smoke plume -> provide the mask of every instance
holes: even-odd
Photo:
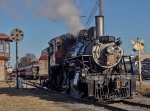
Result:
[[[10,13],[13,13],[13,12],[17,13],[21,13],[20,10],[23,10],[24,7],[24,10],[31,10],[28,12],[32,15],[36,15],[37,17],[49,19],[49,20],[57,22],[58,21],[63,21],[69,29],[71,33],[76,34],[79,30],[83,28],[80,21],[80,12],[76,6],[74,0],[0,0],[0,9],[4,10]],[[23,9],[18,9],[21,8]],[[12,15],[14,14],[10,14]]]

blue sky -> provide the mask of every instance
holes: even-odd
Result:
[[[103,14],[105,17],[105,35],[112,35],[117,37],[121,37],[121,38],[123,42],[123,47],[126,53],[126,54],[130,54],[131,49],[132,51],[131,39],[136,40],[137,36],[143,39],[145,43],[145,54],[150,54],[150,4],[150,0],[103,0]],[[0,8],[0,33],[4,33],[9,35],[11,30],[15,28],[19,28],[24,31],[25,36],[23,40],[19,44],[19,57],[23,56],[27,53],[33,53],[38,57],[40,56],[41,50],[48,46],[48,41],[54,37],[65,33],[69,32],[68,27],[66,27],[65,23],[62,21],[55,22],[45,18],[35,16],[32,12],[32,15],[30,12],[32,8],[29,9],[28,7],[23,7],[22,4],[17,4],[19,8],[12,10],[14,11],[9,11],[5,9]],[[76,0],[77,6],[77,7],[80,11],[81,15],[88,16],[90,11],[89,7],[97,0]],[[15,64],[15,43],[11,43],[11,64]],[[92,26],[96,25],[95,24],[94,18],[91,24],[91,26]],[[83,22],[87,20],[87,18],[81,18],[82,23]],[[38,3],[33,5],[33,9],[39,5],[40,6]],[[98,14],[98,10],[97,12],[96,16]],[[26,0],[21,0],[24,1]]]

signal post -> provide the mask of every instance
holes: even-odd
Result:
[[[19,30],[21,29],[15,28],[17,29],[13,29],[10,34],[10,38],[11,40],[16,42],[16,87],[18,90],[19,86],[19,82],[18,77],[19,79],[18,70],[18,58],[19,60],[18,53],[18,42],[22,41],[24,37],[24,35],[23,31]]]
[[[145,52],[144,51],[144,41],[139,39],[138,37],[136,42],[132,41],[134,40],[131,41],[134,47],[133,51],[132,49],[133,52],[138,51],[138,62],[139,76],[139,84],[141,88],[142,86],[142,79],[141,66],[141,51]]]

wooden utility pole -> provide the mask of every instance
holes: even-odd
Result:
[[[141,88],[142,86],[142,80],[141,67],[141,57],[140,50],[138,50],[138,62],[139,74],[139,84]]]
[[[134,40],[131,41],[134,46],[133,52],[134,51],[138,51],[138,63],[139,77],[139,84],[141,88],[142,86],[142,79],[141,66],[141,51],[145,52],[144,51],[144,43],[142,39],[141,41],[138,37],[136,42],[132,41]]]

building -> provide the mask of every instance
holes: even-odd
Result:
[[[6,77],[6,63],[10,58],[10,43],[9,36],[8,36],[5,34],[0,33],[0,81],[5,81]]]

